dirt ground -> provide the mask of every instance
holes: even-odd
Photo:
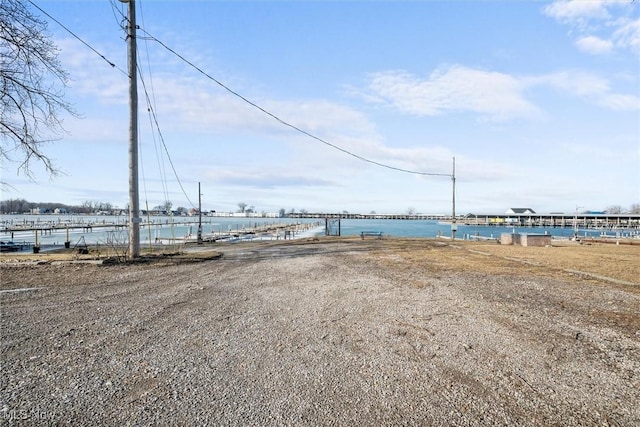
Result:
[[[35,259],[4,254],[0,259],[1,349],[0,424],[7,425],[470,425],[640,425],[640,246],[599,244],[536,248],[424,239],[322,239],[218,245],[171,257],[156,257],[145,262],[96,265],[73,255],[74,262],[59,262],[66,256],[42,254]]]

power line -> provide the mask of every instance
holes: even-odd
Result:
[[[146,34],[147,38],[157,43],[173,54],[181,60],[218,85],[231,94],[253,107],[272,118],[281,124],[317,141],[362,161],[385,168],[405,173],[427,176],[442,176],[451,177],[451,174],[422,172],[396,167],[363,157],[330,142],[286,121],[275,114],[269,111],[235,91],[217,79],[212,76],[152,35],[145,30],[141,28],[140,31]]]
[[[452,177],[452,174],[442,173],[434,173],[411,170],[390,165],[370,159],[352,152],[343,148],[288,122],[237,92],[206,72],[148,32],[141,28],[137,28],[146,35],[146,39],[156,42],[181,60],[218,85],[231,94],[275,120],[284,126],[288,127],[308,137],[357,159],[377,166],[400,172],[425,176],[439,176]],[[117,69],[128,77],[128,73],[123,70],[114,63],[110,61],[102,54],[74,33],[64,25],[30,0],[27,1],[59,25],[66,31],[95,53],[112,67]],[[161,140],[166,151],[167,149],[163,139]],[[169,158],[172,167],[177,176],[173,164]],[[151,105],[149,98],[148,105]],[[153,108],[149,107],[152,112]],[[145,88],[145,93],[148,95]],[[192,205],[194,204],[189,200]]]
[[[128,73],[119,67],[114,63],[110,61],[102,54],[82,39],[63,24],[44,10],[37,5],[32,1],[28,0],[31,5],[32,5],[60,26],[66,31],[83,44],[91,50],[106,62],[113,68],[117,69],[125,75],[128,76]]]
[[[158,121],[155,113],[156,107],[155,91],[153,81],[153,75],[151,70],[148,43],[145,39],[144,46],[146,63],[149,75],[150,97],[146,92],[146,85],[143,83],[147,100],[149,116],[150,126],[151,127],[156,159],[161,178],[161,182],[166,207],[169,200],[169,196],[164,158],[161,152],[158,141],[156,138],[156,132],[153,132],[154,126],[153,121]],[[139,5],[140,17],[144,27],[145,24],[142,1],[140,1]],[[157,125],[158,133],[161,139],[163,137],[159,127]],[[139,73],[142,79],[143,74],[141,69],[139,69]],[[183,193],[187,196],[187,200],[193,205],[186,194],[183,188]],[[165,146],[165,150],[169,159],[168,151]],[[161,143],[165,145],[163,138]],[[179,180],[176,173],[176,178]],[[113,2],[116,0],[110,0]]]
[[[168,150],[162,133],[160,129],[156,114],[151,104],[151,99],[150,97],[143,79],[141,77],[141,81],[145,95],[148,110],[155,124],[160,140],[165,151],[170,165],[173,171],[177,181],[184,195],[193,208],[195,206],[194,204],[190,199],[185,190],[178,175]],[[139,66],[138,68],[139,72],[140,70]]]
[[[192,207],[196,207],[189,198],[180,180],[174,165],[169,154],[168,149],[166,145],[154,110],[144,81],[141,75],[141,80],[147,103],[149,112],[157,129],[159,137],[177,181],[183,193]],[[27,1],[70,34],[88,48],[95,53],[112,67],[118,70],[127,76],[129,76],[128,72],[124,71],[114,63],[110,61],[102,54],[68,28],[58,20],[30,0]],[[116,17],[115,13],[116,9],[112,1],[112,9]],[[121,13],[119,14],[125,19],[127,18]],[[141,71],[138,66],[139,73]]]

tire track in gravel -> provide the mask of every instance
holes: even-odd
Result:
[[[590,322],[585,310],[601,309],[611,297],[623,308],[634,303],[623,289],[591,286],[579,301],[580,286],[557,278],[443,271],[402,263],[406,252],[395,252],[379,242],[224,246],[222,259],[195,264],[83,266],[66,275],[51,266],[22,272],[40,272],[48,282],[39,292],[2,295],[2,383],[0,389],[2,415],[21,412],[51,414],[51,425],[133,425],[154,424],[199,425],[633,425],[640,422],[639,408],[640,340],[602,322]],[[392,265],[370,255],[375,249],[396,260]]]

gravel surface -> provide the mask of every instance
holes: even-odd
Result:
[[[1,271],[2,382],[0,389],[0,424],[8,425],[481,425],[639,426],[640,418],[640,287],[569,275],[519,274],[515,261],[500,274],[504,259],[488,272],[481,269],[455,269],[446,265],[447,254],[477,256],[467,250],[429,243],[434,259],[426,251],[419,261],[383,241],[320,241],[283,245],[257,243],[220,247],[223,258],[197,263],[165,262],[107,265],[78,264],[4,265]]]

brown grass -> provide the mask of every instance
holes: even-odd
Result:
[[[545,247],[525,247],[483,242],[451,241],[435,239],[406,239],[402,238],[370,239],[325,237],[321,238],[274,242],[255,242],[246,244],[286,245],[290,246],[339,242],[366,250],[368,254],[385,263],[419,267],[428,271],[474,271],[491,274],[521,274],[526,273],[553,276],[606,279],[640,288],[640,245],[622,245],[598,243],[582,244],[569,244]],[[0,263],[21,261],[42,262],[102,259],[110,258],[113,254],[91,250],[89,254],[83,255],[70,250],[37,254],[1,254]],[[151,254],[145,249],[142,253],[144,260],[156,259],[187,262],[200,260],[215,259],[225,252],[225,244],[218,244],[203,251],[164,251],[157,249]]]
[[[454,242],[419,239],[387,239],[371,253],[385,262],[395,264],[402,263],[433,271],[474,271],[491,274],[521,274],[527,272],[534,274],[554,276],[578,276],[589,278],[607,278],[614,282],[640,285],[640,245],[630,245],[600,244],[537,247],[507,246],[494,243],[459,241]]]

